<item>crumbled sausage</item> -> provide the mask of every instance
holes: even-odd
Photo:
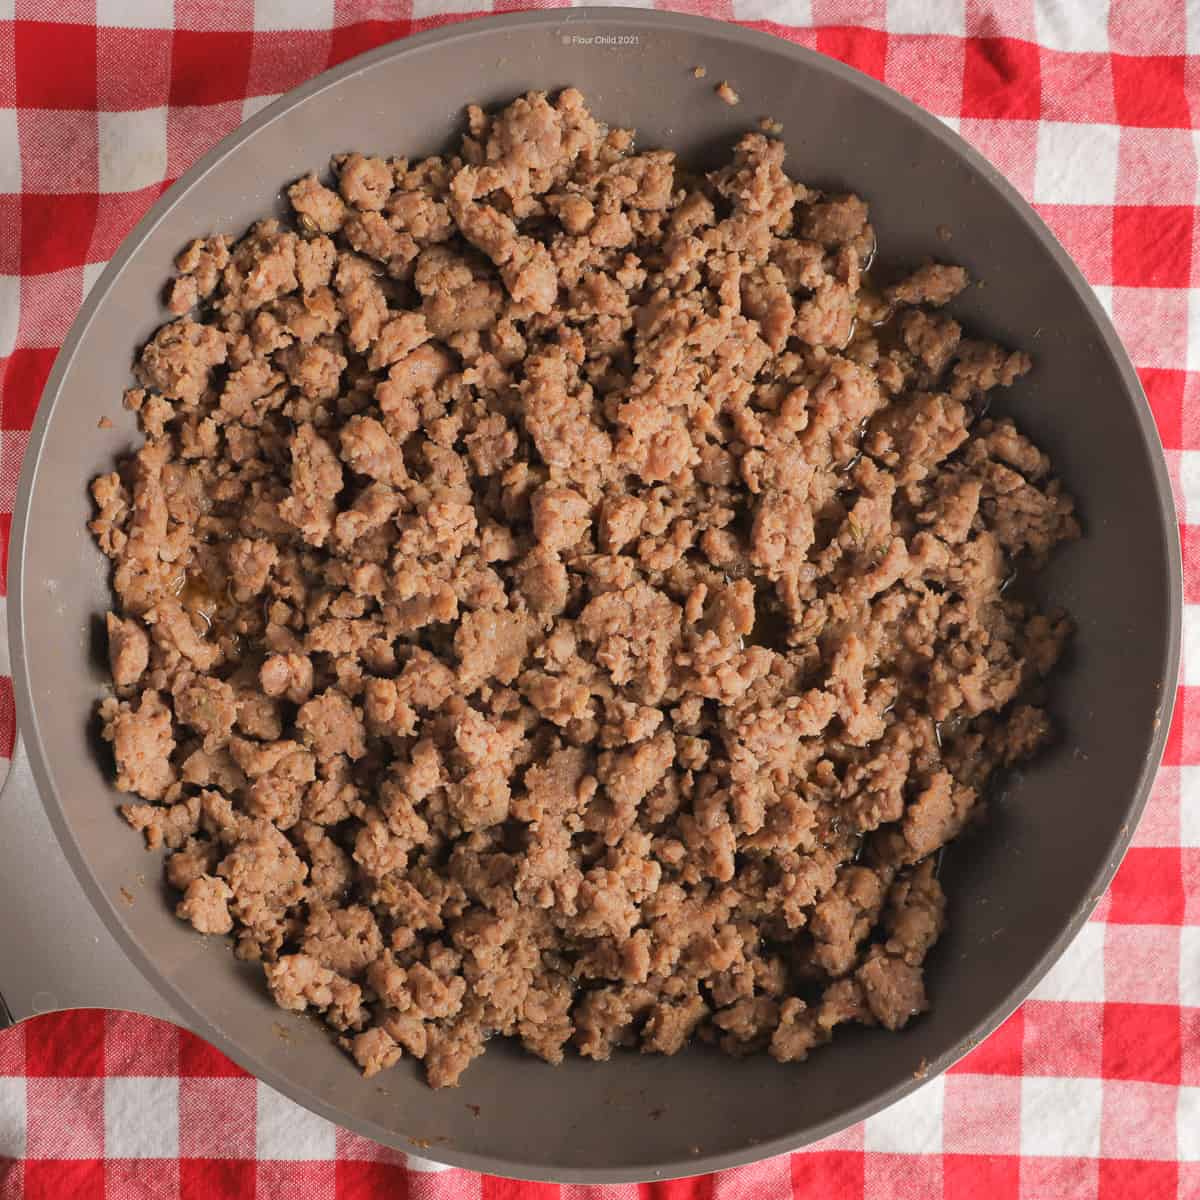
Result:
[[[189,921],[198,932],[206,934],[227,934],[233,929],[233,920],[228,904],[233,895],[232,891],[223,880],[203,875],[194,879],[187,885],[183,898],[175,909],[180,918]]]
[[[1080,529],[1048,457],[1007,418],[983,416],[985,393],[1019,383],[1030,357],[968,336],[943,307],[968,284],[961,267],[929,263],[883,288],[864,279],[876,246],[865,199],[807,189],[784,172],[784,143],[749,131],[724,167],[701,179],[597,122],[572,88],[552,98],[534,92],[492,115],[472,107],[459,154],[414,162],[349,153],[291,185],[292,226],[263,220],[238,241],[213,236],[184,249],[168,302],[177,315],[143,347],[127,397],[147,443],[94,485],[93,534],[114,565],[114,610],[105,617],[114,694],[99,705],[129,823],[163,849],[179,915],[203,933],[232,934],[284,1009],[317,1011],[368,1076],[412,1055],[435,1087],[452,1086],[495,1033],[556,1064],[572,1049],[601,1061],[624,1047],[673,1055],[695,1038],[796,1063],[852,1022],[898,1030],[927,1007],[923,967],[946,922],[938,852],[983,811],[992,769],[1028,758],[1053,734],[1040,690],[1072,633],[1066,614],[1039,611],[1006,584]]]

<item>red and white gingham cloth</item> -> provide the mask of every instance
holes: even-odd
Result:
[[[985,1045],[897,1106],[808,1151],[711,1177],[641,1188],[640,1200],[932,1200],[1197,1200],[1200,1196],[1200,235],[1200,0],[680,0],[677,7],[751,24],[840,58],[888,83],[936,114],[991,159],[1034,204],[1080,265],[1113,317],[1138,369],[1166,447],[1182,525],[1186,588],[1183,683],[1163,767],[1133,847],[1093,919],[1028,1002]],[[477,0],[232,0],[0,0],[0,535],[6,544],[19,465],[43,382],[81,299],[129,229],[167,185],[212,144],[277,95],[333,64],[387,40],[480,11]],[[297,1109],[189,1035],[144,1017],[86,1012],[39,1018],[0,1036],[0,1200],[251,1197],[314,1200],[552,1200],[558,1189],[496,1181],[385,1151]],[[14,725],[6,646],[0,646],[0,752],[11,752]],[[565,1200],[639,1200],[634,1188],[562,1189]],[[494,0],[495,10],[528,6]]]

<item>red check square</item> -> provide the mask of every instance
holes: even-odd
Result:
[[[1018,1200],[1020,1189],[1020,1159],[1014,1156],[946,1154],[943,1159],[943,1200],[978,1200],[982,1197],[992,1200]]]
[[[1187,1194],[1178,1191],[1179,1169],[1175,1162],[1161,1162],[1101,1159],[1099,1165],[1097,1200],[1128,1200],[1132,1197],[1142,1200],[1174,1200]]]
[[[1105,1079],[1145,1081],[1157,1084],[1176,1084],[1180,1083],[1182,1052],[1180,1011],[1176,1006],[1108,1003],[1104,1005],[1102,1070]]]
[[[1040,103],[1041,91],[1039,49],[1036,45],[1007,38],[976,38],[966,42],[962,115],[968,117],[1020,119],[1036,119],[1041,116]]]
[[[57,353],[56,349],[21,349],[14,352],[0,370],[0,381],[4,385],[0,391],[0,426],[6,431],[30,429],[43,390]],[[38,1050],[42,1050],[41,1042],[37,1042]]]
[[[95,110],[97,101],[97,64],[95,27],[91,25],[22,20],[14,24],[14,47],[16,63],[15,84],[16,103],[19,108]]]
[[[407,1171],[399,1165],[365,1161],[345,1161],[339,1160],[336,1165],[336,1190],[337,1200],[373,1200],[377,1197],[395,1197],[399,1200],[404,1200],[409,1194]],[[485,1176],[481,1180],[486,1200],[486,1184],[491,1181]],[[522,1188],[532,1185],[520,1184]]]
[[[412,22],[405,20],[359,20],[352,23],[338,25],[333,31],[329,57],[329,66],[335,65],[384,43],[406,36],[412,31]]]
[[[1186,288],[1190,282],[1195,211],[1192,207],[1156,205],[1138,206],[1118,205],[1113,210],[1113,283],[1117,285]]]
[[[31,1077],[101,1077],[105,1070],[104,1037],[104,1011],[94,1009],[81,1009],[55,1014],[52,1018],[34,1019],[26,1026],[26,1074]]]
[[[223,1077],[237,1077],[250,1078],[247,1073],[224,1055],[206,1042],[185,1030],[180,1030],[179,1037],[180,1043],[179,1076]]]
[[[105,1200],[105,1172],[103,1159],[97,1158],[93,1160],[65,1161],[40,1161],[26,1160],[24,1167],[24,1200]]]
[[[1111,904],[1108,922],[1140,925],[1179,924],[1183,917],[1185,901],[1183,889],[1180,850],[1176,848],[1163,847],[1159,848],[1130,848],[1110,888]]]
[[[169,102],[171,106],[206,105],[245,98],[254,36],[251,32],[207,32],[180,29],[175,31],[172,48]]]
[[[863,1195],[865,1154],[857,1150],[813,1151],[791,1154],[791,1178],[793,1195],[800,1197],[857,1197]]]
[[[1118,123],[1123,125],[1156,128],[1188,128],[1191,124],[1190,110],[1185,82],[1185,59],[1180,56],[1149,57],[1114,54],[1112,58],[1113,81]]]
[[[11,760],[15,739],[15,707],[11,677],[0,677],[0,721],[4,722],[3,731],[0,735],[0,753]],[[4,552],[7,553],[7,539],[4,546]]]
[[[884,79],[887,51],[887,35],[880,31],[861,28],[832,27],[818,29],[817,40],[817,50],[878,79]]]
[[[1022,1068],[1026,1016],[1024,1008],[1020,1008],[981,1044],[950,1068],[950,1072],[983,1075],[1020,1075]]]
[[[255,1196],[256,1174],[256,1164],[252,1161],[226,1161],[211,1159],[184,1159],[179,1159],[179,1200],[214,1200],[227,1197],[233,1200]]]
[[[86,262],[98,205],[96,193],[53,196],[26,193],[22,195],[20,230],[21,252],[21,269],[23,274],[42,274],[80,266]]]
[[[1138,374],[1154,417],[1159,434],[1165,448],[1176,449],[1188,448],[1184,443],[1183,429],[1185,384],[1187,380],[1187,372],[1150,368],[1141,368]]]

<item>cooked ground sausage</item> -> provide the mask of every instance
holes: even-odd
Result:
[[[862,198],[814,192],[784,174],[782,142],[748,132],[724,168],[700,178],[601,124],[571,88],[552,99],[532,92],[493,116],[473,107],[457,153],[413,162],[349,154],[291,186],[292,228],[265,219],[242,238],[195,241],[180,257],[168,321],[143,349],[129,396],[148,440],[95,486],[94,534],[114,564],[115,611],[107,616],[114,692],[99,708],[132,824],[166,848],[180,915],[204,933],[234,933],[238,955],[260,961],[280,1005],[321,1012],[368,1075],[414,1055],[436,1087],[454,1083],[491,1034],[510,1035],[551,1063],[569,1047],[601,1060],[621,1045],[674,1054],[696,1036],[728,1050],[800,1060],[848,1020],[898,1029],[927,1006],[921,964],[945,923],[933,857],[979,815],[992,769],[1030,756],[1052,733],[1041,692],[1071,627],[1006,590],[1015,570],[1035,567],[1079,526],[1048,459],[1006,419],[984,419],[982,395],[1029,370],[1028,356],[969,338],[941,308],[968,284],[961,268],[931,263],[882,287],[866,275],[876,242]]]

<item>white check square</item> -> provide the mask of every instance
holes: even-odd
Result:
[[[467,12],[492,12],[492,0],[481,0],[477,4],[471,0],[412,0],[412,15],[415,20],[452,13]]]
[[[1200,288],[1188,288],[1187,318],[1187,332],[1186,369],[1190,371],[1200,371]],[[1197,197],[1198,203],[1200,203],[1200,196]]]
[[[1076,1157],[1091,1158],[1099,1155],[1103,1092],[1103,1083],[1100,1079],[1081,1078],[1025,1077],[1022,1081],[1021,1110],[1021,1154],[1028,1156]]]
[[[242,101],[242,120],[246,121],[279,98],[279,93],[247,97]]]
[[[1180,940],[1179,985],[1179,1002],[1181,1006],[1200,1008],[1200,926],[1184,926],[1179,929]]]
[[[1200,686],[1200,605],[1185,604],[1183,610],[1182,630],[1183,636],[1182,682],[1188,686]],[[1194,501],[1200,501],[1200,496],[1196,496]]]
[[[1033,1000],[1048,1001],[1103,1002],[1105,994],[1104,953],[1104,925],[1088,921],[1051,969],[1031,993]]]
[[[83,266],[82,295],[84,299],[103,273],[108,264],[105,260],[104,262],[88,263]]]
[[[0,193],[19,193],[21,189],[21,163],[19,143],[17,111],[11,108],[0,108]]]
[[[0,358],[8,357],[14,349],[19,326],[20,304],[20,278],[16,276],[0,276]]]
[[[1107,52],[1109,48],[1109,0],[1054,0],[1054,3],[1039,3],[1034,5],[1036,40],[1048,49],[1077,53],[1086,52]]]
[[[298,1161],[332,1159],[336,1152],[336,1127],[320,1117],[298,1106],[259,1081],[257,1088],[257,1115],[256,1150],[258,1159]]]
[[[125,112],[99,112],[99,158],[100,190],[104,193],[136,191],[163,181],[167,170],[167,108],[154,108]]]
[[[1119,149],[1119,127],[1114,125],[1043,121],[1037,125],[1037,153],[1033,198],[1035,202],[1051,204],[1096,204],[1111,205],[1115,204]]]
[[[452,1169],[446,1165],[411,1154],[406,1154],[406,1166],[409,1171],[422,1174],[436,1174]]]
[[[334,0],[307,0],[301,5],[292,0],[254,0],[254,28],[259,31],[328,30],[334,25]]]
[[[735,18],[740,21],[767,20],[799,26],[812,25],[812,14],[810,0],[735,0],[734,7]]]
[[[1180,843],[1181,847],[1200,847],[1200,766],[1184,765],[1179,768],[1179,786],[1180,790],[1179,805]],[[1191,492],[1185,507],[1194,520],[1200,519],[1200,490]],[[1196,480],[1200,483],[1200,471]]]
[[[1176,1117],[1177,1127],[1177,1155],[1181,1162],[1200,1162],[1200,1087],[1192,1086],[1183,1086],[1178,1089]]]
[[[155,1077],[110,1077],[105,1080],[105,1155],[110,1158],[131,1158],[174,1159],[179,1155],[179,1081],[177,1076]]]
[[[175,24],[174,0],[97,0],[96,23],[101,26],[159,29],[173,29]]]
[[[0,1157],[6,1156],[16,1159],[24,1158],[26,1150],[26,1127],[27,1121],[26,1082],[24,1077],[0,1077]]]
[[[965,0],[888,0],[885,28],[889,34],[935,34],[951,36],[963,36],[965,32]]]
[[[870,1152],[913,1154],[941,1154],[943,1147],[943,1121],[945,1090],[944,1076],[938,1076],[884,1111],[867,1119],[865,1126],[865,1149]]]

